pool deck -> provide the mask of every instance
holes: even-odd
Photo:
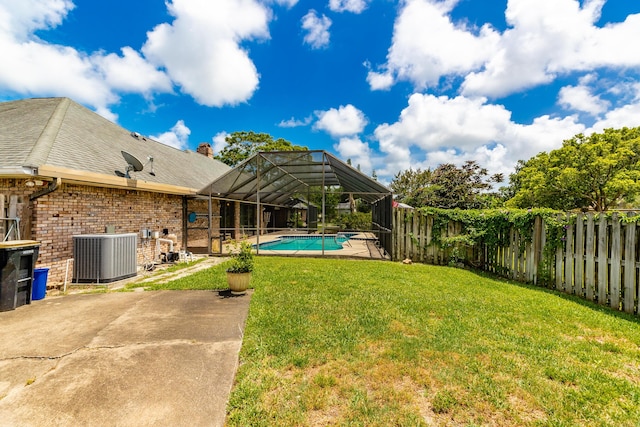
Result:
[[[316,257],[320,256],[377,259],[389,259],[388,255],[385,254],[383,249],[379,248],[376,244],[377,240],[373,234],[368,232],[354,234],[342,245],[344,249],[338,250],[327,250],[323,252],[316,250],[270,250],[262,247],[258,251],[258,255],[297,256],[312,256]],[[303,235],[302,233],[294,231],[290,233],[279,233],[259,235],[259,242],[261,244],[276,240],[285,235],[289,236],[294,235]],[[246,239],[254,245],[258,242],[257,236],[252,236]],[[327,239],[332,239],[332,235],[328,235]],[[226,247],[224,252],[227,252]]]

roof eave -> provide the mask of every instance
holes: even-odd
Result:
[[[34,168],[22,166],[18,166],[16,167],[13,166],[9,167],[0,167],[0,177],[23,177],[27,176],[31,177],[36,175],[36,172]]]
[[[131,179],[72,169],[48,165],[43,165],[37,170],[37,175],[42,177],[61,178],[68,183],[84,185],[145,191],[168,194],[193,196],[197,194],[197,189],[168,184],[158,183],[135,179]]]

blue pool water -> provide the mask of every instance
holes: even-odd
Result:
[[[278,251],[282,250],[291,251],[309,250],[322,251],[322,236],[315,235],[309,236],[305,235],[303,236],[283,236],[276,240],[260,244],[258,248],[266,250],[274,250]],[[344,249],[343,248],[342,244],[348,240],[351,234],[342,234],[338,235],[325,235],[324,244],[324,250],[328,251]]]

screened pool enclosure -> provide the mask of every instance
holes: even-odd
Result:
[[[368,251],[370,256],[376,258],[388,258],[391,251],[392,197],[391,191],[383,185],[325,151],[258,152],[202,189],[198,194],[208,199],[209,253],[221,252],[226,240],[243,236],[251,236],[258,252],[271,253],[275,251],[273,241],[278,238],[282,244],[277,248],[287,248],[283,239],[312,240],[315,253],[324,255],[331,251],[329,243],[340,243],[345,249],[354,248],[356,244]],[[294,253],[305,254],[309,252],[303,249],[304,243],[296,242]],[[338,205],[342,206],[342,215],[338,215]],[[345,256],[349,254],[354,251],[345,250]]]

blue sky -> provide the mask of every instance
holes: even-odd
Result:
[[[224,135],[236,131],[264,132],[313,149],[326,149],[388,183],[398,171],[476,160],[491,172],[509,174],[517,161],[559,147],[564,139],[609,128],[640,126],[640,0],[193,0],[0,0],[0,101],[34,97],[67,96],[126,128],[182,149],[195,149],[200,142],[210,142],[218,152],[224,145]]]

